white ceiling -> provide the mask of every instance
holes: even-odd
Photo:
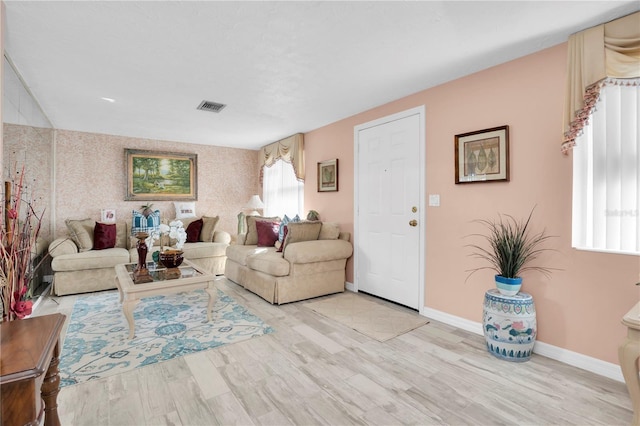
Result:
[[[640,1],[502,1],[322,2],[106,1],[63,2],[6,0],[6,52],[55,128],[253,149],[298,132],[306,132],[407,95],[566,41],[570,33],[640,10]],[[204,99],[229,105],[219,114],[195,110]],[[114,98],[113,104],[101,97]]]

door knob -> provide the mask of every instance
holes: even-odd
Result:
[[[409,221],[409,225],[413,227],[417,226],[417,220],[414,219],[414,220]]]

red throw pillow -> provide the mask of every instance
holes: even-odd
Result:
[[[187,236],[186,242],[198,242],[200,238],[200,234],[203,226],[203,222],[202,218],[197,220],[193,221],[187,226],[186,232]]]
[[[283,238],[282,242],[280,246],[276,251],[279,252],[283,252],[287,235],[288,233],[288,227],[289,226],[285,225],[283,231]]]
[[[94,228],[94,243],[93,250],[99,250],[106,249],[115,247],[116,241],[116,224],[106,224],[97,222]]]
[[[258,237],[258,241],[257,245],[260,247],[273,247],[278,239],[279,229],[279,222],[263,221],[255,221]]]

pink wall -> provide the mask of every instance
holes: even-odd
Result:
[[[421,105],[426,105],[426,194],[441,194],[441,207],[428,207],[426,214],[425,306],[476,322],[481,322],[483,293],[494,286],[491,271],[479,272],[466,281],[467,270],[480,264],[468,257],[465,236],[481,229],[471,222],[477,218],[492,218],[501,212],[523,217],[535,206],[534,221],[538,230],[544,228],[557,237],[552,243],[558,251],[541,259],[546,265],[560,269],[549,279],[534,273],[525,275],[523,290],[534,295],[538,314],[539,341],[617,364],[617,347],[627,332],[620,322],[622,317],[640,297],[637,282],[640,270],[639,257],[578,251],[571,248],[572,158],[559,153],[565,79],[566,43],[545,50],[412,95],[305,134],[307,181],[305,188],[305,209],[319,210],[322,219],[340,222],[344,229],[353,231],[353,126]],[[454,135],[502,125],[510,125],[511,182],[454,185]],[[316,193],[316,162],[337,157],[340,161],[340,191],[336,193]],[[348,263],[347,280],[353,282],[353,264]]]
[[[124,148],[175,152],[194,153],[198,155],[198,198],[196,208],[196,215],[221,216],[217,228],[233,234],[237,233],[237,216],[252,194],[261,194],[258,176],[258,151],[117,136],[62,130],[56,130],[56,138],[55,231],[56,237],[66,233],[65,218],[81,219],[87,217],[100,220],[100,209],[115,208],[118,220],[131,219],[131,210],[138,209],[146,202],[134,201],[124,201],[126,180]],[[153,201],[154,209],[159,209],[164,218],[175,218],[174,204],[170,201]]]

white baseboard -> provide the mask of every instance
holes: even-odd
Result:
[[[539,355],[547,357],[581,369],[624,383],[624,379],[620,368],[618,365],[591,357],[572,351],[543,342],[536,341],[533,351]],[[427,307],[423,307],[420,313],[424,316],[444,323],[469,332],[483,336],[482,324]]]
[[[420,311],[421,315],[425,316],[444,323],[469,332],[483,336],[482,324],[469,320],[427,307],[422,307],[424,308]]]
[[[354,284],[350,282],[345,282],[345,286],[346,290],[353,292],[357,291],[355,289],[355,288]]]

